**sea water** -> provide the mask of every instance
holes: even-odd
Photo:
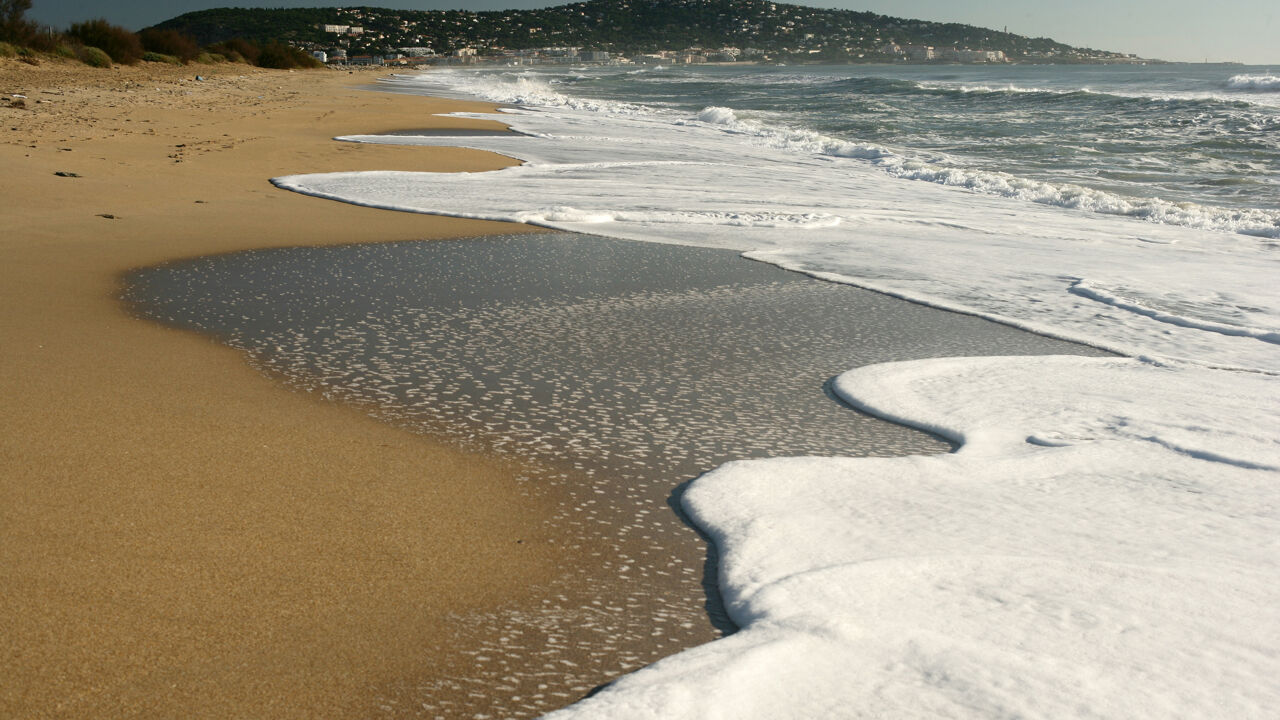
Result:
[[[840,67],[579,68],[476,72],[448,79],[437,73],[433,81],[444,93],[473,92],[486,98],[528,105],[587,108],[626,114],[694,118],[760,136],[778,145],[835,156],[867,158],[886,174],[1088,209],[1255,232],[1273,238],[1280,232],[1280,86],[1269,68],[1185,65],[1021,66],[952,66]]]
[[[1128,357],[956,357],[886,363],[850,370],[832,382],[831,392],[860,409],[945,436],[960,445],[956,453],[890,458],[795,457],[732,461],[692,482],[682,506],[722,551],[718,583],[738,633],[661,661],[562,711],[566,717],[1091,716],[1266,716],[1280,699],[1280,547],[1280,387],[1279,83],[1271,68],[1178,65],[1101,67],[573,68],[433,72],[389,81],[400,91],[490,99],[513,105],[501,114],[523,137],[348,137],[344,141],[476,147],[520,158],[524,165],[484,174],[336,173],[276,178],[279,186],[321,197],[391,209],[521,221],[627,239],[725,249],[832,282],[856,285],[1120,352]]]

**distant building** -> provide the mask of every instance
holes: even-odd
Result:
[[[569,60],[576,60],[579,56],[579,48],[575,47],[547,47],[541,49],[544,56],[550,58]]]
[[[407,57],[400,57],[391,62],[393,65],[414,67],[429,64],[433,64],[438,62],[439,58],[435,56],[411,56]]]
[[[942,59],[951,60],[964,63],[975,63],[1006,62],[1006,57],[1003,51],[976,50],[948,48],[937,52],[936,56]]]
[[[901,48],[909,58],[916,61],[931,60],[936,58],[935,50],[932,46],[918,45],[906,45]]]
[[[322,24],[317,27],[322,31],[330,33],[343,34],[349,33],[350,25],[340,25]]]
[[[610,54],[606,51],[587,50],[579,52],[579,59],[589,62],[608,62],[610,58]]]
[[[312,57],[313,57],[322,63],[328,63],[328,54],[324,51],[317,50],[311,52]]]

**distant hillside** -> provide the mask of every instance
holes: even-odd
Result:
[[[308,49],[343,48],[354,54],[390,52],[399,47],[428,47],[442,54],[473,47],[480,55],[547,46],[575,46],[625,55],[666,49],[735,47],[752,50],[757,56],[835,61],[886,59],[885,46],[891,43],[1004,52],[1012,60],[1054,58],[1060,60],[1099,61],[1120,56],[1114,53],[1075,48],[1046,38],[1031,38],[963,24],[927,22],[845,10],[821,9],[756,0],[591,0],[544,9],[479,12],[461,11],[420,11],[373,8],[254,9],[224,8],[187,13],[155,26],[189,33],[205,44],[241,37],[261,42],[280,40]],[[361,34],[326,32],[322,25],[357,26]]]

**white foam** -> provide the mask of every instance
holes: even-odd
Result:
[[[757,259],[833,280],[848,282],[1132,354],[1225,367],[1275,368],[1275,347],[1245,332],[1235,338],[1166,322],[1082,295],[1074,287],[1121,288],[1149,306],[1242,328],[1265,329],[1280,326],[1280,298],[1273,288],[1280,262],[1267,239],[1080,212],[942,185],[896,181],[864,162],[815,153],[807,155],[700,122],[675,123],[658,116],[516,110],[502,118],[536,137],[364,137],[365,141],[475,147],[525,159],[526,165],[486,174],[344,173],[279,178],[277,183],[298,191],[378,207],[516,221],[633,239],[741,249]],[[778,233],[778,227],[804,229],[802,233]]]
[[[740,122],[732,109],[723,107],[713,107],[704,108],[697,116],[697,120],[708,123],[729,126],[737,124]]]
[[[692,518],[723,548],[719,578],[731,616],[745,628],[736,635],[664,660],[551,717],[697,718],[702,717],[1127,717],[1266,717],[1280,697],[1273,677],[1280,615],[1276,599],[1275,473],[1280,457],[1273,434],[1278,406],[1259,403],[1251,393],[1274,393],[1269,378],[1153,368],[1135,361],[1049,357],[928,360],[863,368],[840,376],[834,389],[860,406],[965,442],[950,456],[889,459],[794,458],[731,463],[695,481],[684,502]],[[1165,410],[1175,402],[1194,409],[1175,420]],[[1250,422],[1224,421],[1218,410],[1231,410]],[[1202,404],[1206,392],[1219,395],[1212,411]]]
[[[1201,102],[1207,101],[1236,103],[1243,102],[1254,105],[1274,107],[1275,100],[1264,95],[1239,92],[1244,91],[1266,92],[1272,89],[1267,83],[1268,76],[1252,76],[1243,75],[1233,77],[1224,84],[1228,92],[1204,89],[1192,90],[1179,90],[1150,88],[1145,90],[1126,90],[1114,87],[1103,90],[1096,90],[1087,86],[1067,87],[1023,87],[1011,83],[1000,85],[980,85],[934,82],[922,82],[917,85],[925,89],[953,90],[975,94],[1042,95],[1066,96],[1076,94],[1083,94],[1160,103]]]
[[[1255,75],[1244,74],[1231,77],[1227,83],[1228,87],[1233,89],[1272,92],[1280,92],[1280,76],[1268,75],[1269,74]]]
[[[280,178],[276,183],[303,192],[381,207],[499,219],[535,218],[540,224],[640,240],[738,248],[757,260],[1122,351],[1140,359],[954,358],[860,368],[839,378],[834,390],[869,412],[938,432],[964,444],[955,455],[885,459],[794,458],[732,463],[693,482],[685,506],[722,550],[720,585],[741,633],[664,660],[563,711],[563,717],[1116,717],[1267,717],[1280,701],[1280,586],[1277,509],[1280,503],[1280,365],[1274,334],[1280,326],[1280,262],[1275,241],[1206,227],[1174,225],[889,176],[872,163],[814,149],[806,153],[717,109],[702,119],[632,111],[585,111],[565,102],[548,109],[508,111],[503,119],[538,137],[467,137],[464,144],[525,159],[525,165],[485,174],[341,173]],[[379,142],[456,145],[450,138],[363,138]]]
[[[880,164],[891,174],[904,179],[921,180],[960,187],[987,194],[998,195],[1043,204],[1107,214],[1126,216],[1166,224],[1213,230],[1224,230],[1263,237],[1280,238],[1280,212],[1257,209],[1231,209],[1211,207],[1188,202],[1170,202],[1157,197],[1143,198],[1129,197],[1072,184],[1057,184],[1020,178],[1006,173],[947,167],[895,157]]]
[[[1022,178],[1003,172],[960,167],[923,158],[913,153],[873,143],[853,142],[827,136],[809,129],[787,127],[739,117],[733,108],[710,106],[699,112],[694,119],[750,138],[753,142],[795,153],[872,160],[876,166],[894,177],[960,187],[976,192],[1097,213],[1131,217],[1155,223],[1234,232],[1268,238],[1280,238],[1280,211],[1261,209],[1235,209],[1164,200],[1158,197],[1131,197],[1069,183],[1053,183]],[[496,101],[518,104],[561,107],[625,115],[649,114],[665,122],[680,124],[686,120],[639,105],[575,99],[544,90],[530,91],[532,87],[547,88],[546,82],[528,74],[513,79],[473,74],[455,77],[468,91]],[[1076,92],[1009,87],[1007,92],[1069,94]],[[1002,92],[986,86],[963,87],[966,92]]]

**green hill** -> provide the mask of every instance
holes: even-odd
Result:
[[[555,46],[573,46],[625,54],[693,47],[718,48],[728,46],[753,50],[770,57],[837,61],[886,59],[883,48],[891,43],[1001,51],[1014,60],[1051,57],[1061,60],[1107,60],[1118,54],[1075,48],[1044,38],[1031,38],[963,24],[928,22],[846,10],[822,9],[756,0],[591,0],[544,9],[478,12],[462,11],[419,11],[376,8],[249,9],[223,8],[187,13],[155,26],[189,33],[205,44],[241,37],[261,42],[280,40],[309,50],[342,47],[353,54],[390,52],[399,47],[429,47],[443,54],[463,48],[474,48],[482,55],[508,50]],[[363,31],[358,37],[324,31],[323,24],[360,27]]]

